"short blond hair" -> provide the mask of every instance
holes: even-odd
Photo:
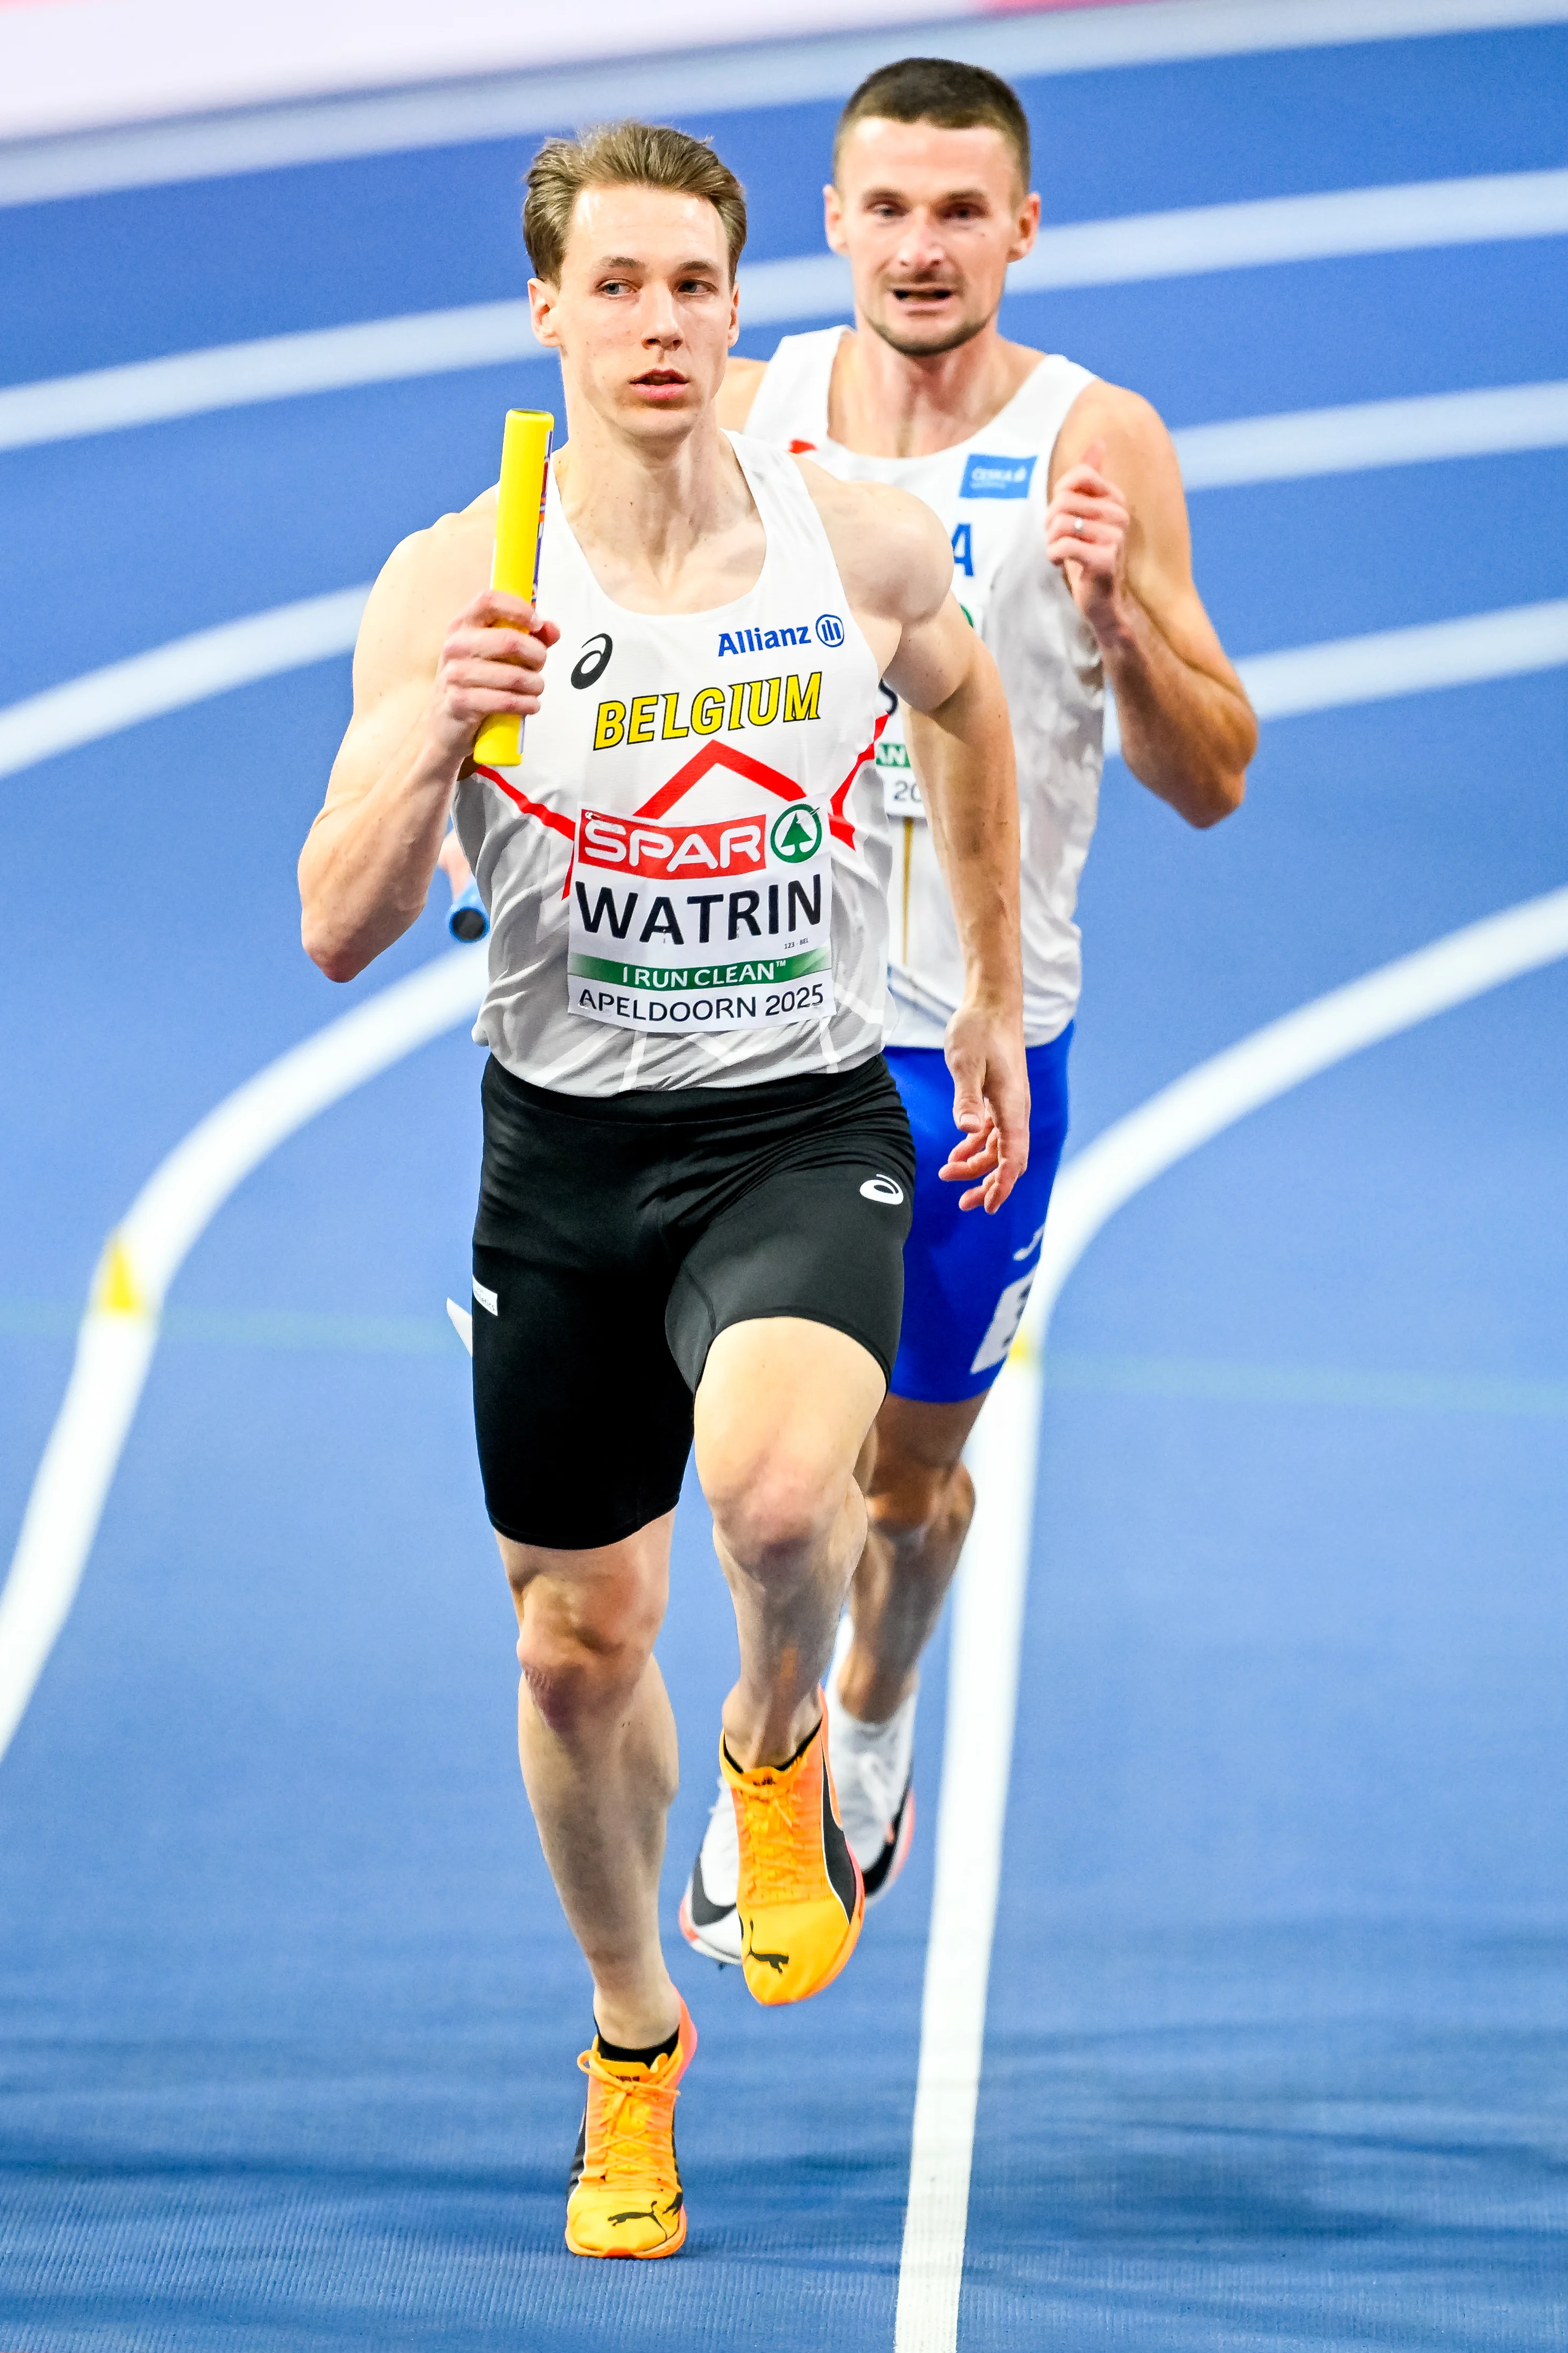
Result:
[[[724,227],[731,282],[747,234],[744,187],[707,142],[670,127],[625,121],[593,128],[575,140],[552,139],[540,149],[528,171],[522,216],[524,237],[536,277],[558,285],[568,232],[577,196],[591,186],[641,185],[696,195],[712,204]]]

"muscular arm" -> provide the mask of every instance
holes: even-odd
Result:
[[[1116,699],[1123,757],[1141,781],[1195,827],[1210,827],[1240,806],[1258,730],[1247,696],[1200,600],[1192,575],[1190,534],[1177,459],[1168,433],[1150,404],[1119,387],[1098,384],[1087,387],[1067,417],[1054,452],[1047,530],[1047,554],[1062,568],[1070,591],[1096,635]],[[1085,523],[1081,537],[1071,529],[1075,514]]]
[[[964,957],[963,1001],[949,1023],[945,1053],[955,1082],[954,1120],[966,1137],[942,1173],[971,1185],[960,1204],[999,1208],[1028,1160],[1028,1089],[1023,1046],[1019,911],[1019,836],[1013,742],[1005,701],[994,663],[951,595],[952,554],[945,533],[931,511],[903,492],[865,484],[840,484],[806,466],[851,604],[883,660],[883,674],[906,705],[906,729]]]
[[[519,600],[474,587],[489,571],[491,524],[487,514],[473,509],[402,543],[384,569],[366,607],[354,658],[354,712],[333,767],[324,803],[298,862],[306,952],[331,979],[351,980],[417,920],[435,871],[457,781],[484,717],[504,711],[530,716],[538,707],[545,650],[557,633]]]

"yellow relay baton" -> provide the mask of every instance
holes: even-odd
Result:
[[[539,549],[547,489],[554,418],[551,412],[510,409],[506,416],[500,480],[491,580],[492,587],[532,603],[537,596]],[[517,766],[521,759],[521,721],[516,714],[501,713],[487,719],[479,730],[473,754],[475,761],[502,767]]]

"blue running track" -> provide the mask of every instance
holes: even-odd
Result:
[[[1568,2342],[1568,968],[1558,965],[1352,1060],[1223,1135],[1128,1206],[1092,1248],[1058,1310],[959,2342],[963,2349],[1525,2353]],[[408,1059],[283,1146],[218,1216],[184,1271],[79,1600],[0,1774],[0,2344],[10,2353],[656,2353],[891,2348],[941,1756],[942,1642],[929,1663],[919,1767],[925,1829],[846,1978],[803,2011],[766,2016],[679,1944],[673,1905],[705,1811],[733,1628],[700,1507],[683,1513],[663,1661],[686,1741],[665,1897],[677,1971],[703,2035],[679,2119],[693,2232],[672,2265],[574,2263],[560,2243],[588,1984],[553,1903],[515,1770],[511,1614],[480,1506],[462,1362],[439,1305],[466,1282],[480,1061],[459,1030]],[[348,706],[339,659],[139,726],[7,780],[0,1045],[0,1566],[68,1377],[76,1321],[102,1240],[150,1170],[214,1103],[286,1046],[447,945],[438,907],[353,990],[331,992],[299,952],[292,866]],[[1078,1144],[1217,1049],[1346,978],[1565,880],[1568,700],[1563,670],[1269,723],[1242,816],[1198,839],[1112,766],[1084,895],[1089,979],[1073,1064]],[[0,703],[209,625],[366,579],[396,538],[491,480],[502,406],[552,397],[535,362],[226,412],[0,457],[7,552]],[[1,214],[9,375],[18,382],[236,340],[516,293],[515,141],[54,203]],[[1568,29],[1546,28],[1087,74],[1028,85],[1047,216],[1064,220],[1562,164],[1568,131]],[[1240,270],[1014,301],[1010,329],[1147,391],[1173,424],[1568,376],[1564,244],[1540,239]],[[1239,656],[1568,596],[1568,452],[1548,450],[1196,495],[1199,581]],[[831,107],[697,118],[751,186],[757,259],[815,252]]]

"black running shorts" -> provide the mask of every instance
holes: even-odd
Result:
[[[897,1350],[902,1305],[902,1247],[910,1224],[914,1151],[900,1097],[880,1056],[847,1074],[799,1076],[747,1087],[636,1092],[610,1099],[564,1096],[520,1081],[492,1058],[483,1077],[484,1156],[474,1240],[474,1398],[480,1465],[491,1524],[514,1541],[574,1550],[611,1544],[675,1507],[691,1443],[694,1397],[712,1339],[731,1324],[787,1315],[823,1323],[859,1341],[888,1375]]]

